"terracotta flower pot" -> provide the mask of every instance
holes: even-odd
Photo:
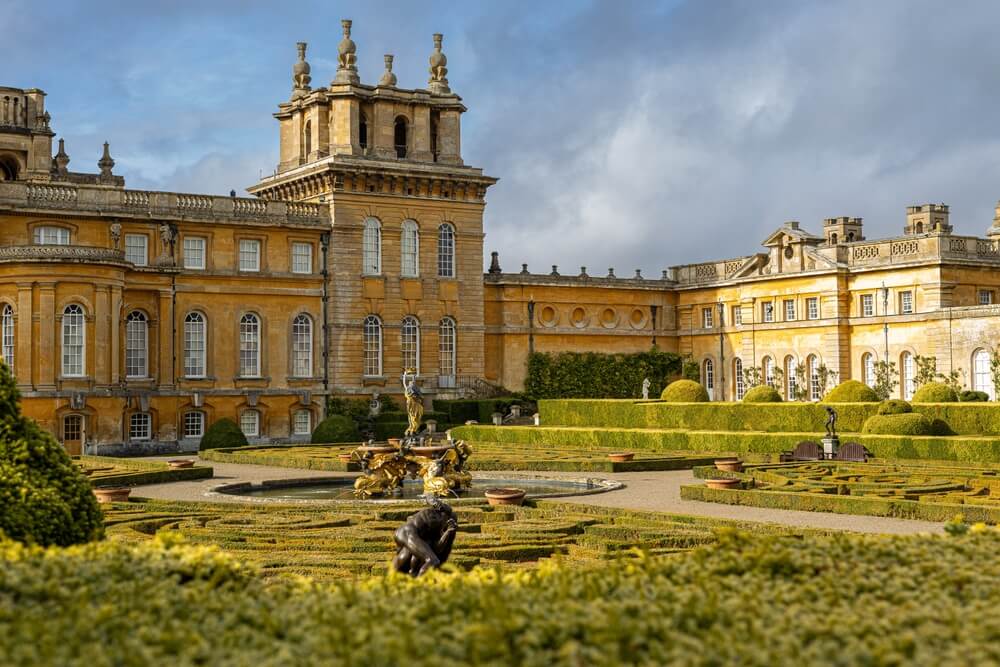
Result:
[[[632,452],[618,452],[614,453],[609,453],[608,458],[613,462],[625,462],[633,460],[635,454]]]
[[[526,490],[514,488],[493,488],[485,491],[485,497],[490,505],[522,505],[526,494]]]
[[[726,458],[716,459],[714,462],[716,468],[721,471],[734,472],[743,472],[743,463],[738,457],[728,457]]]
[[[717,489],[734,489],[739,487],[740,480],[736,479],[706,479],[705,483],[708,488]]]
[[[176,459],[167,461],[168,465],[173,469],[184,469],[193,467],[195,462],[193,459]]]
[[[95,488],[93,491],[99,503],[127,502],[132,489],[128,487],[105,487],[103,488]]]

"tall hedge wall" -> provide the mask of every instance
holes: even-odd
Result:
[[[681,429],[724,431],[746,431],[823,433],[827,416],[824,403],[781,403],[755,404],[721,402],[703,403],[647,403],[625,400],[543,400],[538,403],[543,425]],[[913,411],[924,415],[932,421],[940,420],[947,423],[953,433],[960,435],[1000,435],[1000,404],[984,403],[951,403],[925,404],[913,403]],[[879,403],[839,403],[834,406],[838,414],[837,431],[845,433],[860,433],[867,419],[877,413]]]
[[[635,398],[640,396],[643,379],[648,377],[651,382],[649,396],[657,397],[670,381],[680,375],[683,363],[679,355],[654,349],[648,352],[629,354],[574,353],[535,353],[529,356],[525,392],[534,398]]]

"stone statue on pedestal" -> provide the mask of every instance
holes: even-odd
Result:
[[[651,382],[648,377],[644,379],[642,385],[642,400],[649,400],[649,393]]]
[[[434,496],[424,496],[430,506],[410,516],[402,526],[395,531],[394,539],[398,549],[391,566],[398,572],[418,577],[430,569],[438,567],[446,562],[452,549],[458,526],[457,518],[449,505]]]

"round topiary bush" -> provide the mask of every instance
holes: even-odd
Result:
[[[103,538],[103,517],[89,482],[74,463],[61,444],[20,412],[20,395],[7,365],[0,361],[0,509],[0,532],[13,540],[47,546],[51,545],[66,546]]]
[[[199,450],[226,448],[243,447],[249,444],[246,437],[236,423],[232,419],[224,418],[213,423],[206,431],[201,440]]]
[[[989,402],[989,396],[986,392],[969,390],[965,390],[959,393],[959,400],[962,402]]]
[[[707,391],[700,383],[687,379],[682,379],[671,383],[664,389],[661,395],[661,400],[668,402],[676,402],[680,403],[689,402],[706,402],[710,401]]]
[[[892,435],[909,435],[914,436],[935,435],[935,427],[931,420],[923,414],[915,413],[903,413],[899,414],[875,415],[866,420],[863,426],[863,433],[869,434]]]
[[[888,415],[912,413],[913,410],[911,405],[907,401],[896,399],[892,399],[881,402],[876,413],[879,415]]]
[[[943,383],[934,382],[930,382],[919,387],[912,398],[912,402],[917,403],[933,403],[954,402],[958,402],[958,396],[953,388]]]
[[[779,392],[771,386],[765,385],[759,385],[748,390],[744,396],[743,402],[756,403],[761,403],[782,402],[782,398]]]
[[[879,398],[873,389],[860,381],[854,380],[848,380],[843,382],[833,389],[823,398],[823,402],[836,403],[878,402]]]
[[[343,443],[360,441],[360,435],[353,419],[344,415],[330,415],[319,424],[312,434],[311,442],[315,444],[322,443]]]

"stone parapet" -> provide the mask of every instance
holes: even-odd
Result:
[[[483,277],[485,283],[489,285],[524,285],[564,287],[594,287],[640,289],[659,291],[676,287],[676,282],[668,278],[647,279],[642,277],[621,278],[611,274],[607,276],[591,276],[583,273],[575,276],[561,275],[557,273],[547,274],[523,273],[485,273]]]
[[[124,251],[97,247],[61,245],[28,245],[24,246],[12,246],[0,247],[0,262],[51,261],[78,263],[97,263],[121,265],[127,265]]]

